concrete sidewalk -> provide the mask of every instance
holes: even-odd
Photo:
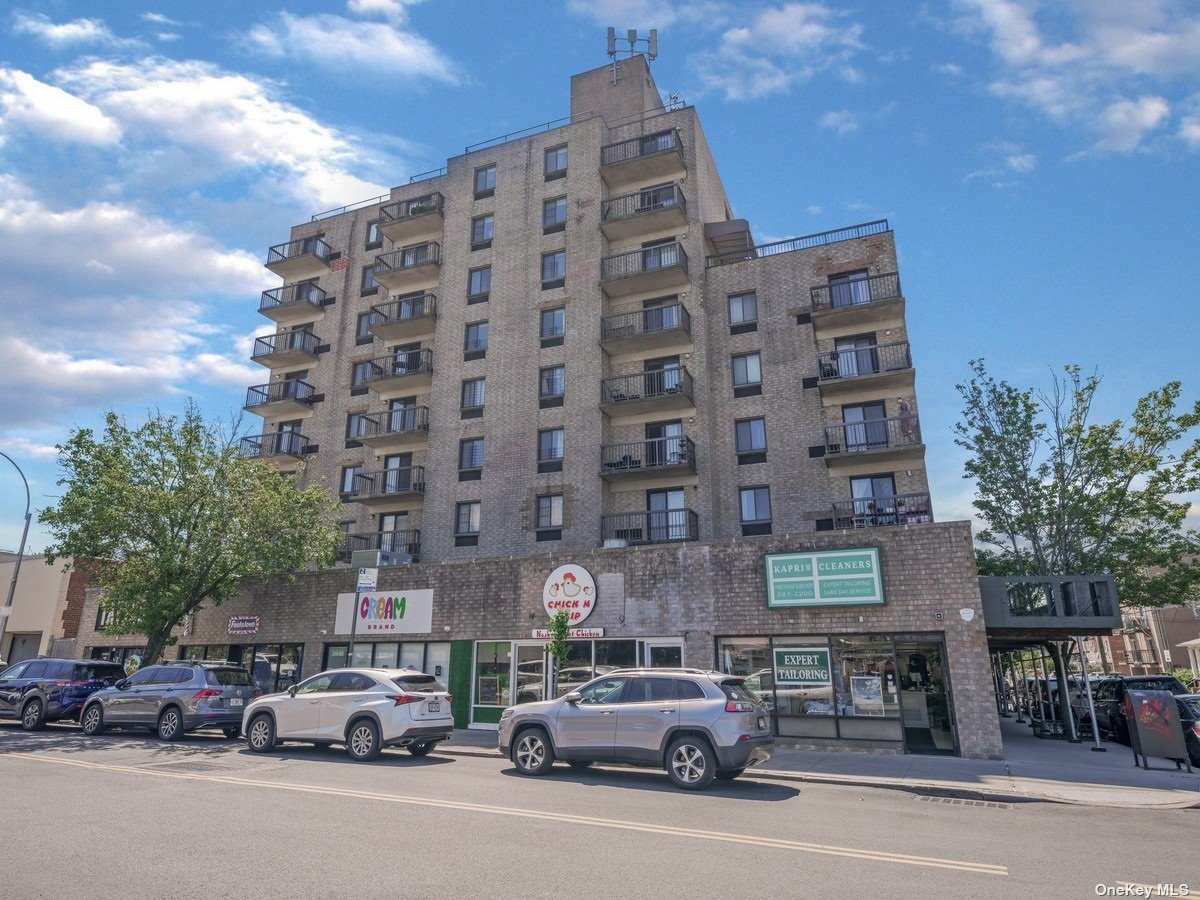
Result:
[[[1005,802],[1047,802],[1106,807],[1160,809],[1200,808],[1200,768],[1190,775],[1166,760],[1150,759],[1151,771],[1135,767],[1131,749],[1106,741],[1107,752],[1092,752],[1090,743],[1079,744],[1034,738],[1028,726],[1009,718],[1001,721],[1007,759],[996,761],[946,757],[777,748],[766,768],[752,770],[752,777],[900,790],[933,795]],[[498,757],[495,731],[457,730],[451,740],[439,746],[438,753]]]

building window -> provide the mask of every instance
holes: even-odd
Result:
[[[565,337],[565,307],[557,307],[552,309],[543,310],[540,315],[540,331],[541,345],[544,348],[563,345]]]
[[[347,415],[346,430],[345,435],[347,442],[353,442],[357,443],[357,439],[364,433],[365,425],[365,415],[361,413],[353,413]]]
[[[868,270],[862,269],[829,276],[828,282],[829,288],[830,304],[832,308],[841,308],[870,302],[870,286],[868,278]]]
[[[496,164],[476,168],[474,175],[474,194],[476,200],[494,196],[496,181]]]
[[[380,220],[373,220],[368,222],[366,226],[365,249],[370,250],[382,247],[382,235],[379,229]]]
[[[756,292],[746,292],[728,296],[728,310],[731,334],[736,334],[750,332],[757,330],[758,311]]]
[[[561,540],[561,532],[563,521],[563,495],[559,494],[537,496],[537,508],[536,519],[537,541],[544,541]]]
[[[562,406],[565,393],[565,365],[554,366],[541,368],[539,372],[539,391],[540,407],[545,408]]]
[[[565,177],[568,165],[568,149],[566,145],[546,149],[544,153],[544,163],[545,181]]]
[[[472,218],[471,235],[471,250],[485,249],[491,247],[494,229],[494,217],[492,213]]]
[[[359,314],[356,319],[356,345],[370,344],[373,340],[373,336],[370,329],[378,321],[378,314],[373,310],[368,312]]]
[[[481,377],[463,381],[461,395],[461,418],[474,418],[482,415],[485,397],[485,379]]]
[[[353,363],[351,387],[357,387],[365,383],[371,376],[373,369],[373,364],[369,361]]]
[[[541,278],[543,290],[564,286],[565,282],[566,256],[566,250],[559,250],[542,254],[541,261]]]
[[[883,526],[920,521],[930,521],[927,499],[924,495],[907,495],[901,498],[896,497],[895,481],[892,473],[849,478],[851,501],[835,503],[835,525],[842,528]]]
[[[360,283],[360,296],[375,295],[379,290],[379,285],[375,278],[379,268],[378,262],[362,267]]]
[[[542,221],[544,235],[565,230],[567,218],[567,198],[563,196],[543,201]]]
[[[475,644],[475,661],[473,703],[477,706],[503,707],[510,704],[515,697],[510,696],[509,687],[512,645],[509,641],[493,642],[480,641]]]
[[[554,472],[561,472],[563,467],[564,445],[564,428],[559,428],[539,430],[538,435],[538,451],[537,460],[539,473]]]
[[[771,508],[769,487],[763,486],[751,487],[741,488],[739,492],[740,506],[740,519],[743,536],[771,534]]]
[[[485,441],[483,437],[460,439],[459,462],[459,481],[480,480],[483,466]]]
[[[765,419],[761,417],[757,417],[735,421],[735,442],[739,465],[765,462],[766,454]]]
[[[481,515],[481,503],[477,501],[457,502],[455,520],[455,528],[456,546],[477,546],[480,531]]]
[[[472,269],[469,272],[468,297],[468,304],[486,301],[490,291],[492,270],[490,265]]]
[[[464,360],[482,359],[486,354],[488,339],[488,324],[486,320],[481,322],[469,323],[465,326],[464,345]]]
[[[343,466],[341,470],[340,491],[341,495],[346,495],[353,494],[356,489],[356,482],[358,477],[362,471],[362,465],[352,465],[348,466]]]
[[[741,397],[762,394],[761,361],[759,351],[732,356],[732,378],[735,397]]]

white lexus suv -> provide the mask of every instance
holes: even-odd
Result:
[[[265,754],[284,741],[308,742],[325,746],[344,742],[351,757],[362,762],[377,758],[385,746],[402,746],[415,756],[423,756],[452,735],[451,695],[433,676],[409,670],[358,668],[325,671],[289,688],[286,692],[259,697],[246,707],[241,725],[251,751]]]

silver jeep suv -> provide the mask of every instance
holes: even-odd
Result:
[[[770,758],[774,742],[768,705],[745,686],[741,677],[693,669],[623,669],[604,674],[555,700],[527,703],[505,709],[501,716],[498,741],[501,754],[511,759],[521,775],[545,775],[557,758],[579,769],[597,762],[612,762],[665,769],[677,787],[693,790],[705,789],[715,779],[730,780]]]

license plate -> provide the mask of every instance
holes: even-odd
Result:
[[[429,700],[427,707],[428,712],[440,712],[440,701],[436,700]]]
[[[766,729],[766,722],[764,717],[758,717],[757,722],[757,727],[760,729]]]
[[[243,706],[243,698],[230,698],[229,703],[230,707],[239,707]]]

